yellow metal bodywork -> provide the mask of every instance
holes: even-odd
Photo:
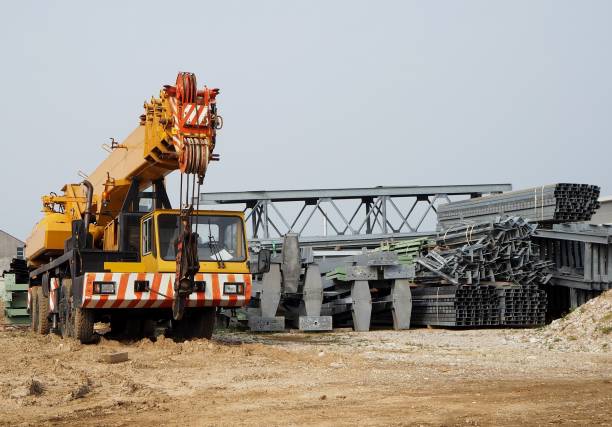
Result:
[[[27,241],[26,252],[26,256],[30,259],[34,259],[46,253],[49,254],[61,253],[64,248],[64,242],[71,234],[71,221],[67,221],[66,215],[59,213],[49,213],[43,217],[34,229]]]
[[[245,256],[243,261],[224,261],[225,268],[221,268],[217,262],[200,262],[200,273],[218,273],[249,274],[247,242],[244,226],[244,214],[240,211],[231,211],[201,210],[193,213],[197,215],[231,216],[240,218],[242,225],[242,238],[244,242],[244,246]],[[152,253],[145,255],[141,255],[141,262],[108,262],[104,263],[104,267],[105,271],[114,273],[141,272],[152,272],[159,273],[176,271],[176,264],[174,260],[164,260],[160,257]],[[141,220],[141,239],[140,250],[142,254],[142,233],[143,223],[148,219],[152,217],[156,219],[155,224],[157,224],[157,216],[165,214],[179,214],[179,210],[157,210],[144,216]],[[160,254],[162,249],[159,246],[158,229],[154,228],[155,236],[154,243],[156,247],[155,253]]]
[[[81,218],[86,206],[86,198],[83,189],[80,184],[69,184],[62,187],[63,195],[60,196],[54,193],[42,197],[44,216],[35,226],[31,234],[26,241],[25,254],[27,259],[33,261],[32,264],[37,265],[47,256],[51,256],[63,252],[65,240],[71,235],[72,221]]]

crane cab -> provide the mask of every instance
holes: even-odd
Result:
[[[247,243],[246,239],[243,212],[201,210],[193,213],[191,228],[198,236],[197,250],[200,263],[200,272],[213,273],[236,273],[245,274],[249,272]],[[127,251],[139,252],[139,262],[105,262],[105,269],[114,272],[147,272],[168,273],[176,271],[176,254],[179,231],[179,210],[163,209],[144,214],[140,219],[138,230],[126,230],[128,246]],[[113,245],[117,244],[115,221],[107,227],[105,234],[105,249],[110,251],[113,247],[106,247],[107,242]]]

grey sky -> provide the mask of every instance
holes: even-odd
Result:
[[[76,171],[92,171],[106,154],[99,146],[112,137],[123,138],[137,125],[143,101],[174,80],[178,70],[196,72],[199,82],[222,88],[218,106],[226,122],[217,142],[222,161],[211,166],[205,189],[211,191],[392,185],[418,185],[509,182],[518,188],[562,181],[601,184],[604,194],[611,194],[610,163],[612,156],[612,2],[579,1],[317,2],[130,2],[42,2],[14,1],[2,3],[3,21],[0,31],[3,57],[0,75],[4,87],[0,113],[3,132],[1,179],[0,228],[24,239],[40,216],[40,196],[79,179]]]

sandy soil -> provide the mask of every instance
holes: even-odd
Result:
[[[136,425],[519,425],[571,424],[612,425],[612,353],[557,351],[543,348],[524,331],[498,330],[453,331],[436,329],[358,333],[345,331],[323,334],[288,333],[257,335],[240,332],[218,332],[212,341],[175,342],[163,337],[157,341],[121,342],[102,339],[98,344],[86,346],[54,336],[38,336],[28,331],[0,328],[0,351],[2,355],[0,374],[0,425],[74,425],[79,424],[109,426]],[[111,365],[100,361],[100,354],[127,350],[130,361]]]

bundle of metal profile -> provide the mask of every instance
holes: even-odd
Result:
[[[501,215],[520,216],[531,222],[537,222],[545,224],[568,222],[588,221],[599,207],[600,188],[594,185],[580,184],[559,183],[549,185],[458,201],[439,206],[437,210],[439,226],[445,229],[456,224],[475,222],[490,221]]]
[[[523,286],[510,283],[496,284],[497,293],[499,298],[500,316],[500,324],[504,326],[523,327],[544,325],[547,307],[547,299],[546,292],[535,285],[525,285]]]
[[[467,285],[456,286],[419,287],[412,290],[412,307],[411,322],[416,325],[459,327],[471,327],[494,326],[500,324],[500,315],[498,294],[495,287],[488,285],[475,286]]]
[[[495,222],[453,226],[438,234],[436,241],[437,246],[425,255],[417,258],[416,282],[423,284],[445,283],[454,285],[469,284],[478,284],[482,281],[494,283],[498,281],[515,283],[524,285],[533,284],[545,284],[552,278],[548,270],[552,263],[540,260],[537,246],[531,244],[531,239],[536,227],[518,216],[504,219],[498,218]]]

